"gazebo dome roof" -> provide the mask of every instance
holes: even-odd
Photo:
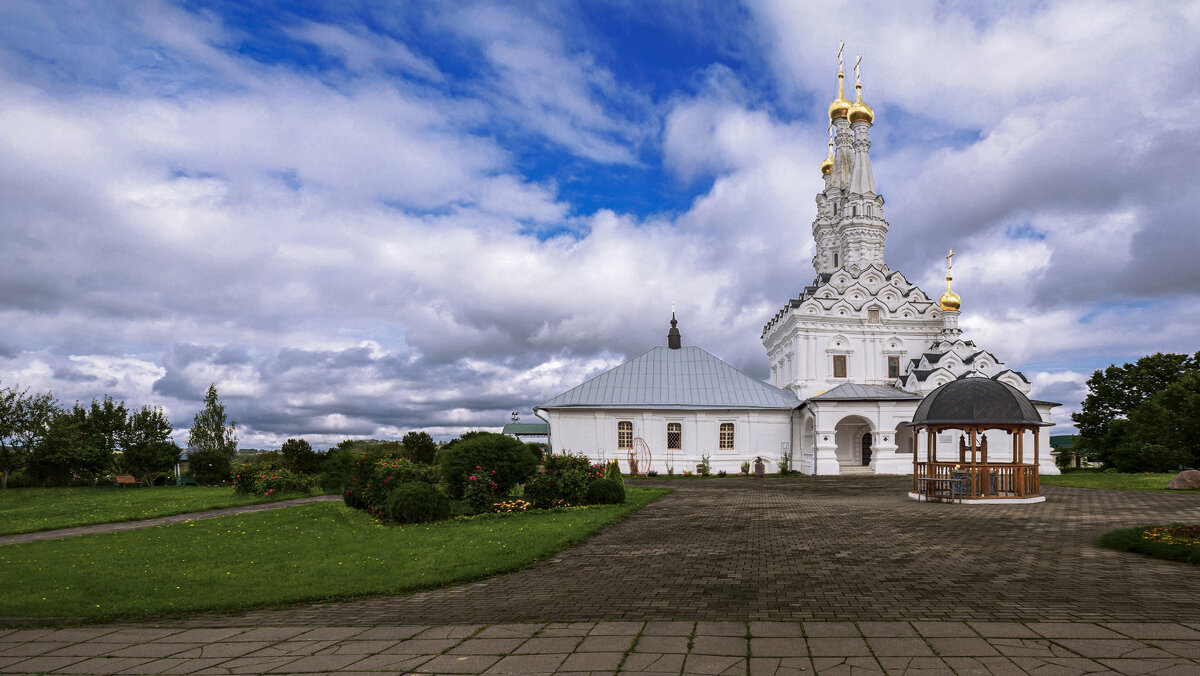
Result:
[[[1042,426],[1047,425],[1029,399],[1021,392],[1012,386],[990,378],[970,377],[951,381],[930,392],[916,409],[911,425],[945,424],[952,425],[1001,425]]]

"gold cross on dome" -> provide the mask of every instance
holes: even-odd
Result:
[[[854,66],[854,71],[856,78],[856,83],[861,84],[860,66],[862,59],[861,55],[856,55],[856,62]]]
[[[843,62],[842,55],[844,47],[844,41],[840,41],[838,55],[837,54],[839,65],[839,72],[843,72]]]
[[[952,257],[955,255],[951,247],[947,256],[946,257],[948,261],[948,272],[952,267]]]

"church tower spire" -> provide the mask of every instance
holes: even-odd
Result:
[[[883,253],[888,225],[883,216],[883,197],[877,194],[869,155],[870,145],[869,133],[874,121],[874,111],[862,100],[861,55],[854,64],[856,99],[853,103],[844,97],[842,50],[839,46],[838,96],[829,106],[832,154],[821,167],[825,185],[817,197],[817,216],[812,226],[816,246],[812,265],[818,274],[829,274],[842,267],[853,266],[860,269],[873,265],[884,267]]]
[[[674,303],[672,303],[672,316],[670,322],[670,327],[668,334],[668,349],[681,349],[681,334],[677,326],[677,321],[675,315]]]

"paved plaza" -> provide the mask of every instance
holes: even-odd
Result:
[[[1125,525],[1200,521],[1200,495],[1109,491],[1047,487],[1045,504],[999,506],[916,503],[904,496],[910,480],[882,477],[723,479],[658,482],[677,491],[574,548],[522,571],[459,587],[404,596],[224,614],[204,614],[126,624],[0,630],[0,673],[621,673],[720,674],[865,673],[914,674],[1126,673],[1200,674],[1200,568],[1097,548],[1099,534]]]

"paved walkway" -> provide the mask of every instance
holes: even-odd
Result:
[[[445,626],[399,625],[372,627],[234,627],[214,629],[95,627],[54,630],[0,631],[0,672],[82,674],[392,673],[447,674],[507,673],[538,674],[735,674],[741,676],[781,676],[795,674],[1072,674],[1095,673],[1148,674],[1200,674],[1200,624],[928,622],[677,622],[663,621],[502,624]]]
[[[288,507],[316,502],[342,500],[338,495],[321,495],[274,502],[225,508],[146,519],[59,529],[12,535],[0,536],[0,546],[71,537],[82,535],[114,532],[146,528],[175,523]]]
[[[917,503],[904,494],[912,479],[888,477],[804,479],[723,479],[663,482],[677,491],[583,543],[540,565],[481,582],[418,594],[225,615],[199,615],[184,620],[192,626],[289,625],[481,624],[495,622],[614,620],[721,620],[770,621],[837,620],[1200,621],[1200,568],[1098,548],[1099,534],[1121,526],[1179,521],[1200,523],[1200,495],[1046,487],[1047,502],[1033,505],[970,505]]]

